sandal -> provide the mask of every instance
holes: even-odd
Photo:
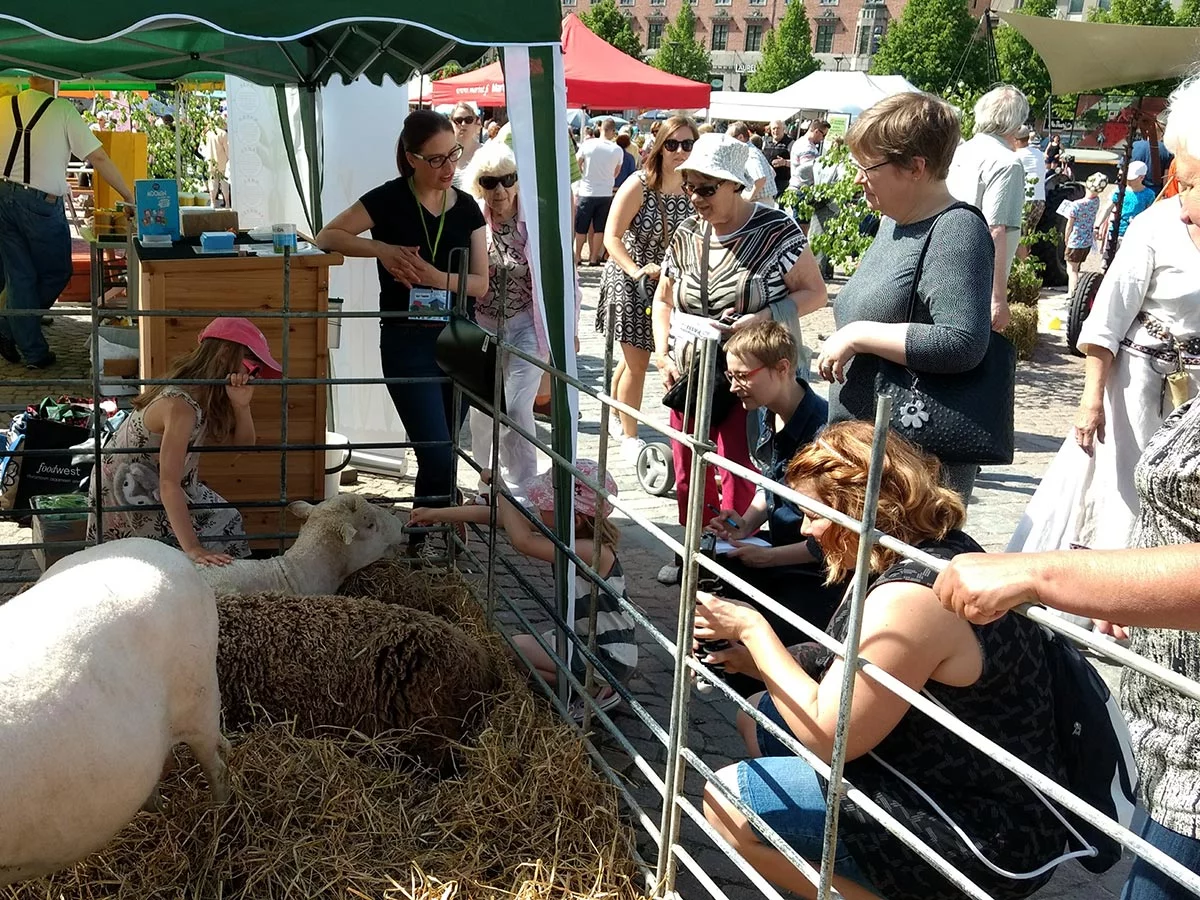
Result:
[[[593,697],[596,705],[593,712],[597,709],[604,711],[611,709],[620,704],[622,697],[612,686],[604,685]],[[576,697],[572,702],[569,708],[570,715],[575,722],[579,723],[583,722],[585,704],[581,697]]]

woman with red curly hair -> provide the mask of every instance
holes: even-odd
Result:
[[[997,900],[1028,897],[1049,880],[1069,835],[1056,813],[1018,778],[869,678],[858,676],[851,709],[845,777]],[[990,625],[973,626],[943,609],[932,589],[937,573],[876,544],[870,558],[870,578],[861,633],[860,655],[916,690],[921,690],[957,717],[1057,781],[1064,777],[1054,725],[1050,678],[1037,625],[1021,616],[1007,616]],[[827,762],[831,757],[844,669],[843,660],[814,642],[785,648],[759,611],[745,604],[701,594],[697,596],[696,638],[731,641],[731,648],[704,659],[763,680],[768,690],[749,699],[759,711]],[[719,771],[718,778],[802,856],[817,863],[821,857],[827,783],[811,767],[743,713],[738,724],[751,758]],[[960,495],[939,483],[938,461],[892,433],[887,440],[876,528],[939,558],[982,549],[960,529],[966,514]],[[956,900],[961,892],[852,802],[841,805],[834,885],[849,900]],[[848,516],[862,516],[873,425],[861,421],[833,424],[794,458],[786,474],[790,487]],[[816,895],[806,878],[775,850],[724,795],[709,785],[704,798],[707,819],[768,879],[804,897]],[[854,570],[859,538],[855,532],[809,513],[801,530],[822,545],[831,583]],[[849,602],[835,611],[828,633],[840,641],[847,637]]]

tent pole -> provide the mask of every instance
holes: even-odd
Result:
[[[323,216],[321,200],[323,185],[323,155],[318,126],[318,88],[314,82],[300,87],[300,110],[302,134],[308,166],[310,223],[313,237],[323,228]]]

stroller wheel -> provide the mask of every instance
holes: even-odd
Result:
[[[639,483],[643,490],[654,496],[663,496],[673,489],[675,483],[673,465],[668,445],[658,442],[645,444],[637,458],[636,471]]]

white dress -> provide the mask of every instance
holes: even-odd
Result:
[[[1164,400],[1164,377],[1176,369],[1176,353],[1139,318],[1139,314],[1149,315],[1181,344],[1200,335],[1200,252],[1180,218],[1180,203],[1177,198],[1157,203],[1132,222],[1102,283],[1077,343],[1082,350],[1089,345],[1107,348],[1115,357],[1104,392],[1105,441],[1096,441],[1093,458],[1078,448],[1072,429],[1028,505],[1007,549],[1011,551],[1073,548],[1117,549],[1126,547],[1139,507],[1133,471],[1149,440],[1172,410],[1169,394]],[[1184,351],[1183,364],[1190,377],[1190,396],[1196,396],[1200,387],[1200,356]]]

